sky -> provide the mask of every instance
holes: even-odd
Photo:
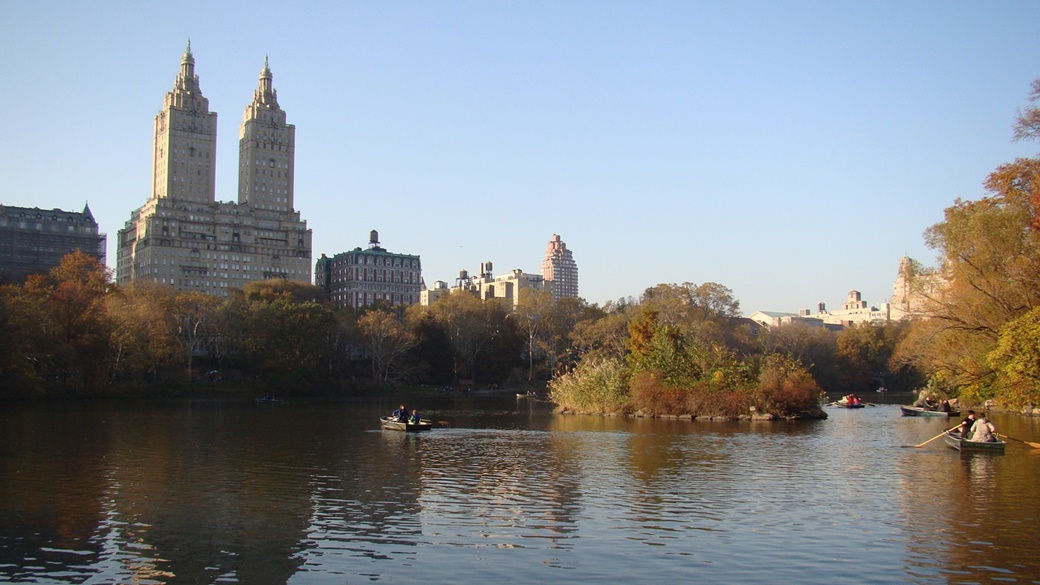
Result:
[[[108,239],[108,265],[114,268],[117,232],[150,195],[153,121],[173,83],[189,38],[203,94],[218,115],[217,200],[237,201],[238,129],[267,56],[280,104],[296,128],[295,207],[313,231],[313,258],[368,246],[369,230],[377,230],[384,249],[421,256],[424,282],[447,281],[490,260],[497,275],[517,268],[537,275],[550,237],[559,234],[579,266],[580,296],[594,304],[634,296],[659,283],[719,283],[731,289],[743,313],[840,307],[852,289],[872,304],[887,302],[903,255],[934,266],[937,256],[922,236],[956,200],[983,197],[982,182],[998,165],[1038,153],[1037,143],[1012,143],[1012,125],[1040,71],[1040,1],[994,1],[537,1],[148,2],[0,1],[0,91],[0,204],[80,211],[87,202]]]

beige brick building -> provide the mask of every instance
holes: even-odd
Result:
[[[184,291],[194,290],[222,297],[251,281],[275,278],[311,283],[311,231],[294,206],[294,166],[295,126],[286,123],[286,114],[279,106],[271,72],[266,59],[251,103],[247,105],[240,130],[239,191],[237,203],[215,200],[216,112],[210,112],[208,101],[202,94],[189,42],[172,90],[166,94],[162,111],[155,117],[152,192],[148,201],[134,212],[118,234],[116,274],[119,285],[138,279],[146,279]]]

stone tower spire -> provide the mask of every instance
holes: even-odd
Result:
[[[175,80],[173,89],[165,94],[163,109],[155,118],[153,154],[153,198],[168,198],[196,203],[211,203],[215,201],[215,166],[217,114],[209,111],[208,99],[203,96],[195,70],[195,62],[189,40],[181,60],[179,72]]]
[[[279,105],[267,56],[259,75],[259,82],[251,103],[246,106],[240,131],[239,202],[261,212],[285,212],[294,210],[294,160],[295,126],[287,123],[286,113]]]
[[[195,62],[191,49],[191,44],[189,39],[184,53],[181,60],[180,72],[175,81],[174,87],[174,91],[188,94],[189,95],[199,94],[201,98],[201,91],[199,87],[199,80],[194,70]]]

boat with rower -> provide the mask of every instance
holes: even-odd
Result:
[[[900,405],[900,410],[903,416],[943,417],[944,418],[955,417],[960,415],[960,411],[949,410],[951,411],[934,410],[917,406],[908,406]]]
[[[990,442],[980,442],[962,439],[960,430],[948,430],[945,434],[944,439],[947,445],[962,452],[981,452],[1004,453],[1006,441],[1001,440]]]
[[[433,423],[428,420],[421,420],[417,423],[400,421],[393,417],[380,417],[381,428],[385,430],[401,431],[406,432],[412,432],[427,431],[433,428]]]

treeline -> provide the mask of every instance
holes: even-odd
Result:
[[[615,373],[594,393],[612,390],[626,399],[626,407],[658,413],[759,408],[782,413],[817,404],[821,389],[867,391],[879,385],[910,388],[919,381],[912,368],[889,369],[890,358],[905,333],[903,325],[862,326],[839,333],[816,327],[788,327],[767,331],[739,316],[739,305],[728,288],[717,284],[660,284],[640,296],[593,306],[579,299],[553,300],[547,292],[523,289],[515,307],[507,300],[483,301],[464,293],[449,294],[430,306],[395,307],[378,303],[359,311],[334,306],[312,285],[276,280],[252,283],[223,299],[142,281],[116,287],[108,270],[93,257],[79,252],[67,256],[50,274],[31,276],[24,285],[0,287],[0,376],[6,396],[101,396],[113,394],[205,391],[214,384],[287,394],[400,384],[451,385],[460,384],[525,386],[553,380],[554,395],[566,404],[564,389],[591,371]]]

